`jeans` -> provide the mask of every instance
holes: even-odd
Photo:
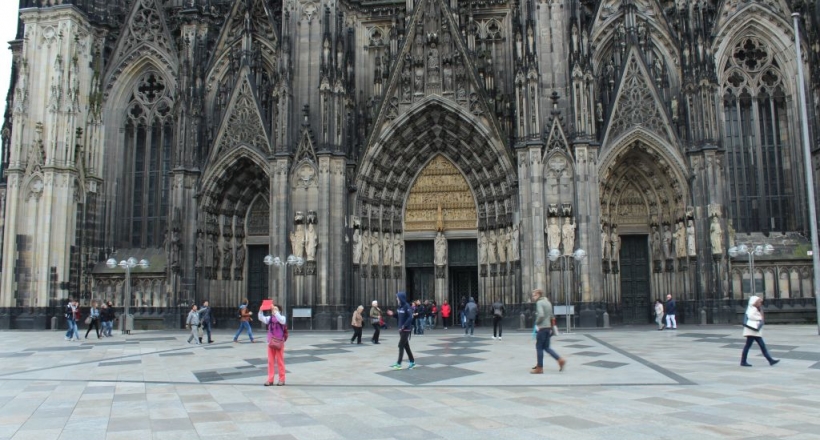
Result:
[[[427,317],[427,321],[428,327],[429,329],[433,329],[435,326],[435,315],[431,315]]]
[[[497,336],[500,337],[502,336],[502,317],[498,316],[493,316],[493,337],[496,337],[496,328],[497,330]]]
[[[745,345],[742,352],[741,364],[747,364],[747,359],[748,353],[753,343],[753,342],[757,342],[759,346],[764,357],[765,357],[771,364],[774,360],[768,352],[764,341],[762,337],[754,336],[747,336]]]
[[[233,340],[236,341],[244,329],[245,330],[246,330],[248,334],[250,340],[252,343],[254,339],[249,321],[241,321],[240,324],[239,328],[234,337]]]
[[[404,352],[406,351],[409,360],[412,364],[414,361],[414,357],[410,348],[409,341],[410,335],[410,331],[400,331],[400,340],[398,346],[399,350],[399,354],[397,364],[401,364],[403,359]]]
[[[211,329],[211,322],[209,321],[204,321],[203,320],[202,325],[203,330],[207,336],[207,340],[209,344],[212,342]]]
[[[465,312],[460,312],[459,315],[460,323],[462,328],[466,328],[466,317],[464,313]]]
[[[414,319],[415,334],[424,334],[424,318],[418,318]]]
[[[377,343],[378,343],[379,338],[380,334],[380,326],[378,322],[371,324],[374,329],[374,333],[372,338],[372,342]]]
[[[66,333],[66,337],[67,339],[71,339],[75,338],[79,340],[79,333],[78,329],[77,322],[69,319],[67,322],[68,329]]]
[[[557,361],[560,357],[555,351],[550,348],[551,329],[547,328],[540,328],[537,333],[536,343],[537,357],[537,367],[543,367],[543,353],[546,352]]]
[[[469,332],[470,335],[473,335],[475,322],[475,319],[467,319],[466,324],[465,331],[465,335]]]

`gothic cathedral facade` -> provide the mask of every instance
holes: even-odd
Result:
[[[0,328],[44,327],[66,297],[128,303],[144,326],[179,326],[179,307],[204,300],[228,314],[246,297],[253,307],[269,296],[289,310],[310,308],[314,328],[336,328],[337,317],[374,300],[393,306],[396,291],[406,290],[411,298],[456,304],[472,295],[482,307],[500,299],[515,316],[530,314],[529,291],[540,287],[582,327],[602,326],[605,312],[613,323],[649,323],[653,300],[673,295],[683,322],[734,322],[751,293],[767,297],[772,315],[791,322],[811,319],[815,311],[808,236],[807,169],[820,170],[820,157],[804,165],[797,66],[805,68],[810,135],[816,153],[820,97],[820,1],[796,0],[21,0],[18,36],[10,45],[15,60],[2,133]],[[730,247],[766,245],[776,248],[750,265],[746,257],[731,258]],[[105,263],[133,258],[149,263],[128,272]],[[802,59],[795,55],[794,11],[798,13]]]

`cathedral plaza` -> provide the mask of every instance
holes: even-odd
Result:
[[[233,328],[215,332],[213,345],[197,346],[186,344],[187,332],[180,330],[142,331],[99,340],[63,341],[63,331],[0,331],[0,439],[174,439],[510,439],[664,439],[687,440],[722,439],[817,439],[820,428],[817,412],[820,407],[820,342],[815,325],[767,325],[766,338],[770,352],[782,361],[771,367],[755,350],[750,357],[751,369],[738,366],[743,340],[740,326],[688,326],[660,333],[651,326],[622,327],[610,330],[578,331],[553,338],[552,347],[568,360],[563,373],[549,360],[542,375],[528,374],[536,358],[531,332],[506,329],[501,340],[493,340],[488,327],[477,327],[475,337],[465,337],[459,329],[427,331],[410,339],[418,368],[393,371],[388,366],[396,361],[396,327],[382,332],[381,344],[350,345],[350,332],[291,332],[286,346],[287,384],[281,387],[263,387],[266,375],[265,343],[232,343]]]
[[[223,322],[234,317],[245,299],[253,311],[266,299],[274,299],[297,329],[344,330],[358,305],[391,304],[399,290],[411,299],[458,306],[474,298],[483,317],[497,300],[505,305],[507,326],[533,325],[532,290],[543,289],[556,307],[559,324],[588,329],[650,324],[656,300],[674,300],[681,325],[729,325],[741,323],[750,296],[764,297],[767,324],[812,324],[818,320],[812,259],[810,190],[820,175],[820,5],[810,0],[19,0],[17,34],[8,44],[13,60],[3,122],[0,167],[0,330],[65,328],[64,307],[72,297],[86,314],[93,303],[110,302],[127,327],[139,331],[180,329],[191,305],[209,302],[213,315]]]

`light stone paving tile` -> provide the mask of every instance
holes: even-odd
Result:
[[[62,429],[41,429],[43,430],[29,431],[19,431],[12,436],[12,440],[43,440],[58,439],[61,434]]]
[[[108,432],[106,436],[106,440],[143,440],[151,437],[151,433],[150,429],[142,429],[144,430],[139,430],[116,432]]]
[[[194,431],[167,431],[165,432],[158,432],[152,433],[151,440],[199,440],[200,436]],[[237,440],[241,438],[242,437],[237,437]]]

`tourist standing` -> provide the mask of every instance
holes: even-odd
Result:
[[[424,306],[420,300],[415,300],[415,305],[413,317],[413,322],[415,326],[415,334],[423,335],[426,318],[426,310]]]
[[[97,301],[92,301],[90,310],[89,315],[87,319],[87,323],[88,327],[84,338],[87,339],[89,333],[92,328],[94,328],[98,339],[101,338],[100,333],[100,312],[97,306]]]
[[[663,304],[660,299],[657,299],[654,305],[655,321],[658,326],[658,330],[660,331],[664,329],[664,308]]]
[[[441,308],[441,312],[443,324],[445,331],[447,328],[449,318],[450,320],[451,312],[451,307],[446,299],[445,299]]]
[[[66,341],[70,341],[76,337],[76,340],[79,340],[78,322],[79,318],[79,310],[77,306],[77,301],[73,299],[69,298],[68,304],[66,306],[66,310],[65,314],[67,326],[67,331],[65,337]]]
[[[501,341],[502,335],[502,324],[503,318],[505,314],[505,308],[503,302],[497,300],[491,305],[493,316],[493,339],[496,339],[496,330],[497,332],[497,339]]]
[[[465,335],[467,335],[469,330],[469,335],[473,337],[475,323],[478,313],[478,308],[475,302],[473,297],[470,297],[465,307],[465,316],[466,320]]]
[[[742,352],[741,362],[740,366],[751,367],[752,365],[747,362],[747,356],[752,344],[756,341],[763,355],[772,366],[781,361],[773,358],[769,354],[762,336],[762,329],[764,322],[764,317],[762,309],[763,298],[755,296],[751,296],[748,302],[748,306],[745,313],[743,328],[743,336],[746,337],[746,342]]]
[[[665,307],[666,321],[666,327],[673,330],[677,328],[676,319],[676,303],[671,294],[668,294],[666,298],[667,299]]]
[[[407,301],[405,292],[401,291],[397,293],[397,299],[399,303],[397,311],[398,327],[400,335],[398,361],[390,367],[395,370],[400,370],[405,351],[408,357],[409,362],[408,369],[413,369],[415,366],[414,357],[410,348],[409,341],[410,335],[413,325],[413,311],[410,305]]]
[[[251,344],[254,340],[250,324],[252,320],[251,315],[247,307],[248,303],[248,299],[244,299],[240,306],[238,315],[240,322],[240,326],[233,339],[234,344],[238,342],[238,338],[243,331],[247,331]]]
[[[364,309],[363,305],[359,305],[353,313],[351,324],[353,328],[354,332],[350,342],[352,345],[354,342],[354,340],[358,340],[356,344],[361,344],[361,340],[363,327],[363,320],[362,313]]]
[[[114,322],[116,319],[116,313],[112,302],[107,300],[106,304],[106,308],[103,314],[104,318],[104,324],[103,335],[109,337],[113,336],[112,334]]]
[[[202,307],[199,312],[200,319],[204,333],[207,337],[207,341],[209,344],[213,343],[211,330],[212,320],[211,310],[209,306],[209,301],[205,300],[207,301],[203,301]],[[200,342],[202,342],[202,338],[200,338]]]
[[[431,301],[429,320],[430,328],[433,329],[436,327],[437,323],[437,318],[439,310],[436,301]]]
[[[188,314],[186,322],[186,326],[191,330],[191,334],[187,341],[188,345],[193,340],[196,345],[202,345],[198,336],[198,330],[200,326],[200,317],[198,313],[196,304],[193,304]]]
[[[286,325],[286,318],[280,312],[278,306],[272,306],[272,316],[266,316],[261,308],[258,313],[258,319],[266,324],[267,328],[268,356],[268,379],[263,386],[271,386],[274,384],[275,366],[279,370],[279,382],[275,385],[280,386],[285,386],[286,372],[284,357],[284,346],[288,336]]]
[[[374,300],[371,304],[371,308],[369,314],[371,324],[374,330],[374,333],[371,339],[373,344],[379,344],[380,329],[382,320],[382,312],[378,306],[378,302]]]
[[[550,339],[552,335],[552,328],[553,308],[551,303],[544,295],[542,289],[537,289],[532,292],[532,299],[535,303],[536,309],[535,327],[537,332],[536,337],[537,365],[531,369],[531,374],[543,374],[543,353],[546,352],[556,360],[559,367],[559,371],[563,371],[566,361],[550,348]]]

